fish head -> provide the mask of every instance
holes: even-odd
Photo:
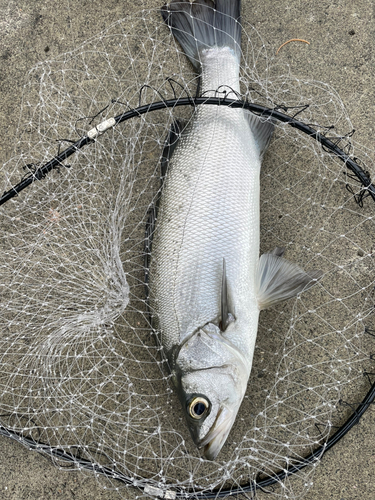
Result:
[[[246,390],[250,368],[239,350],[221,334],[220,330],[215,324],[207,324],[196,332],[181,348],[177,360],[178,373],[177,388],[192,438],[198,448],[203,450],[204,458],[214,461],[224,444],[232,427]]]

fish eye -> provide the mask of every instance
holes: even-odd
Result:
[[[207,416],[208,413],[210,408],[210,404],[208,400],[204,397],[200,396],[196,396],[192,398],[188,404],[188,408],[189,414],[192,418],[197,419],[201,419],[206,416]]]

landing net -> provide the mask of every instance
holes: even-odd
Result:
[[[140,494],[165,496],[217,495],[220,491],[253,485],[291,467],[323,445],[358,407],[371,385],[374,345],[374,218],[374,202],[341,160],[304,133],[279,121],[261,171],[261,253],[285,246],[287,258],[304,268],[324,270],[324,276],[311,290],[283,304],[261,313],[254,363],[246,395],[229,438],[215,463],[203,460],[191,440],[161,352],[153,337],[146,304],[144,239],[148,214],[160,191],[160,160],[164,142],[174,117],[191,119],[193,105],[149,112],[116,125],[1,207],[0,409],[2,432],[17,438],[21,443],[53,456],[57,465],[90,470],[103,477],[106,487],[120,489],[126,499],[128,486],[140,487]],[[137,16],[120,21],[73,51],[33,68],[25,88],[14,157],[1,168],[0,184],[4,192],[37,169],[103,121],[147,103],[196,96],[198,79],[156,11],[143,11]],[[282,111],[313,127],[347,153],[371,179],[373,152],[354,142],[352,124],[338,95],[325,83],[298,80],[266,53],[265,46],[254,28],[244,23],[241,69],[241,99]],[[310,485],[317,459],[268,491],[283,498],[299,498]],[[217,89],[220,97],[230,97],[231,89]]]

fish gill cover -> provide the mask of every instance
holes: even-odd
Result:
[[[59,466],[69,457],[75,469],[89,469],[107,478],[107,487],[118,487],[126,499],[128,485],[140,487],[147,494],[193,496],[253,484],[299,462],[324,443],[345,420],[370,384],[364,373],[372,371],[374,290],[373,201],[363,197],[360,184],[334,155],[300,131],[279,121],[261,171],[261,254],[276,247],[286,247],[287,257],[305,268],[323,270],[323,278],[305,294],[261,313],[253,367],[245,398],[225,447],[215,462],[205,462],[190,439],[161,349],[153,339],[145,290],[145,231],[150,211],[160,192],[160,162],[164,142],[175,116],[189,121],[193,106],[152,111],[113,127],[1,208],[0,412],[1,425],[25,444],[52,455]],[[25,86],[18,137],[14,157],[1,167],[1,188],[6,191],[57,154],[56,139],[62,149],[105,120],[143,104],[198,95],[198,80],[194,70],[162,21],[158,10],[148,10],[120,21],[71,52],[34,67]],[[325,83],[295,79],[284,65],[267,56],[265,46],[255,28],[243,22],[240,76],[241,99],[285,112],[319,131],[353,158],[360,158],[361,169],[373,173],[370,151],[355,142],[351,134],[353,127],[338,95]],[[310,485],[315,463],[302,469],[270,493],[296,499]],[[230,96],[231,88],[218,90],[219,97]]]

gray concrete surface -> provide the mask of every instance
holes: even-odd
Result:
[[[269,51],[274,52],[285,41],[292,38],[304,38],[311,44],[291,43],[283,48],[279,56],[289,63],[294,74],[329,83],[339,92],[355,127],[357,140],[369,147],[373,147],[374,84],[375,66],[374,44],[375,26],[374,7],[371,0],[317,0],[313,2],[305,0],[279,0],[275,2],[256,0],[243,0],[244,17],[255,25],[265,41]],[[13,140],[17,125],[25,75],[38,62],[58,55],[74,47],[128,13],[139,10],[139,3],[128,0],[79,1],[75,0],[46,1],[40,0],[0,0],[0,159],[2,163],[11,156]],[[94,477],[58,470],[46,459],[9,440],[0,438],[0,498],[5,500],[48,499],[92,499],[114,500],[119,497],[116,491],[104,491]],[[371,408],[358,425],[332,450],[325,456],[314,477],[314,484],[305,498],[311,500],[318,498],[322,500],[370,500],[375,498],[375,440],[374,436],[375,414]],[[161,3],[157,0],[144,1],[145,6],[156,7]],[[127,491],[124,498],[132,498],[136,493]]]

